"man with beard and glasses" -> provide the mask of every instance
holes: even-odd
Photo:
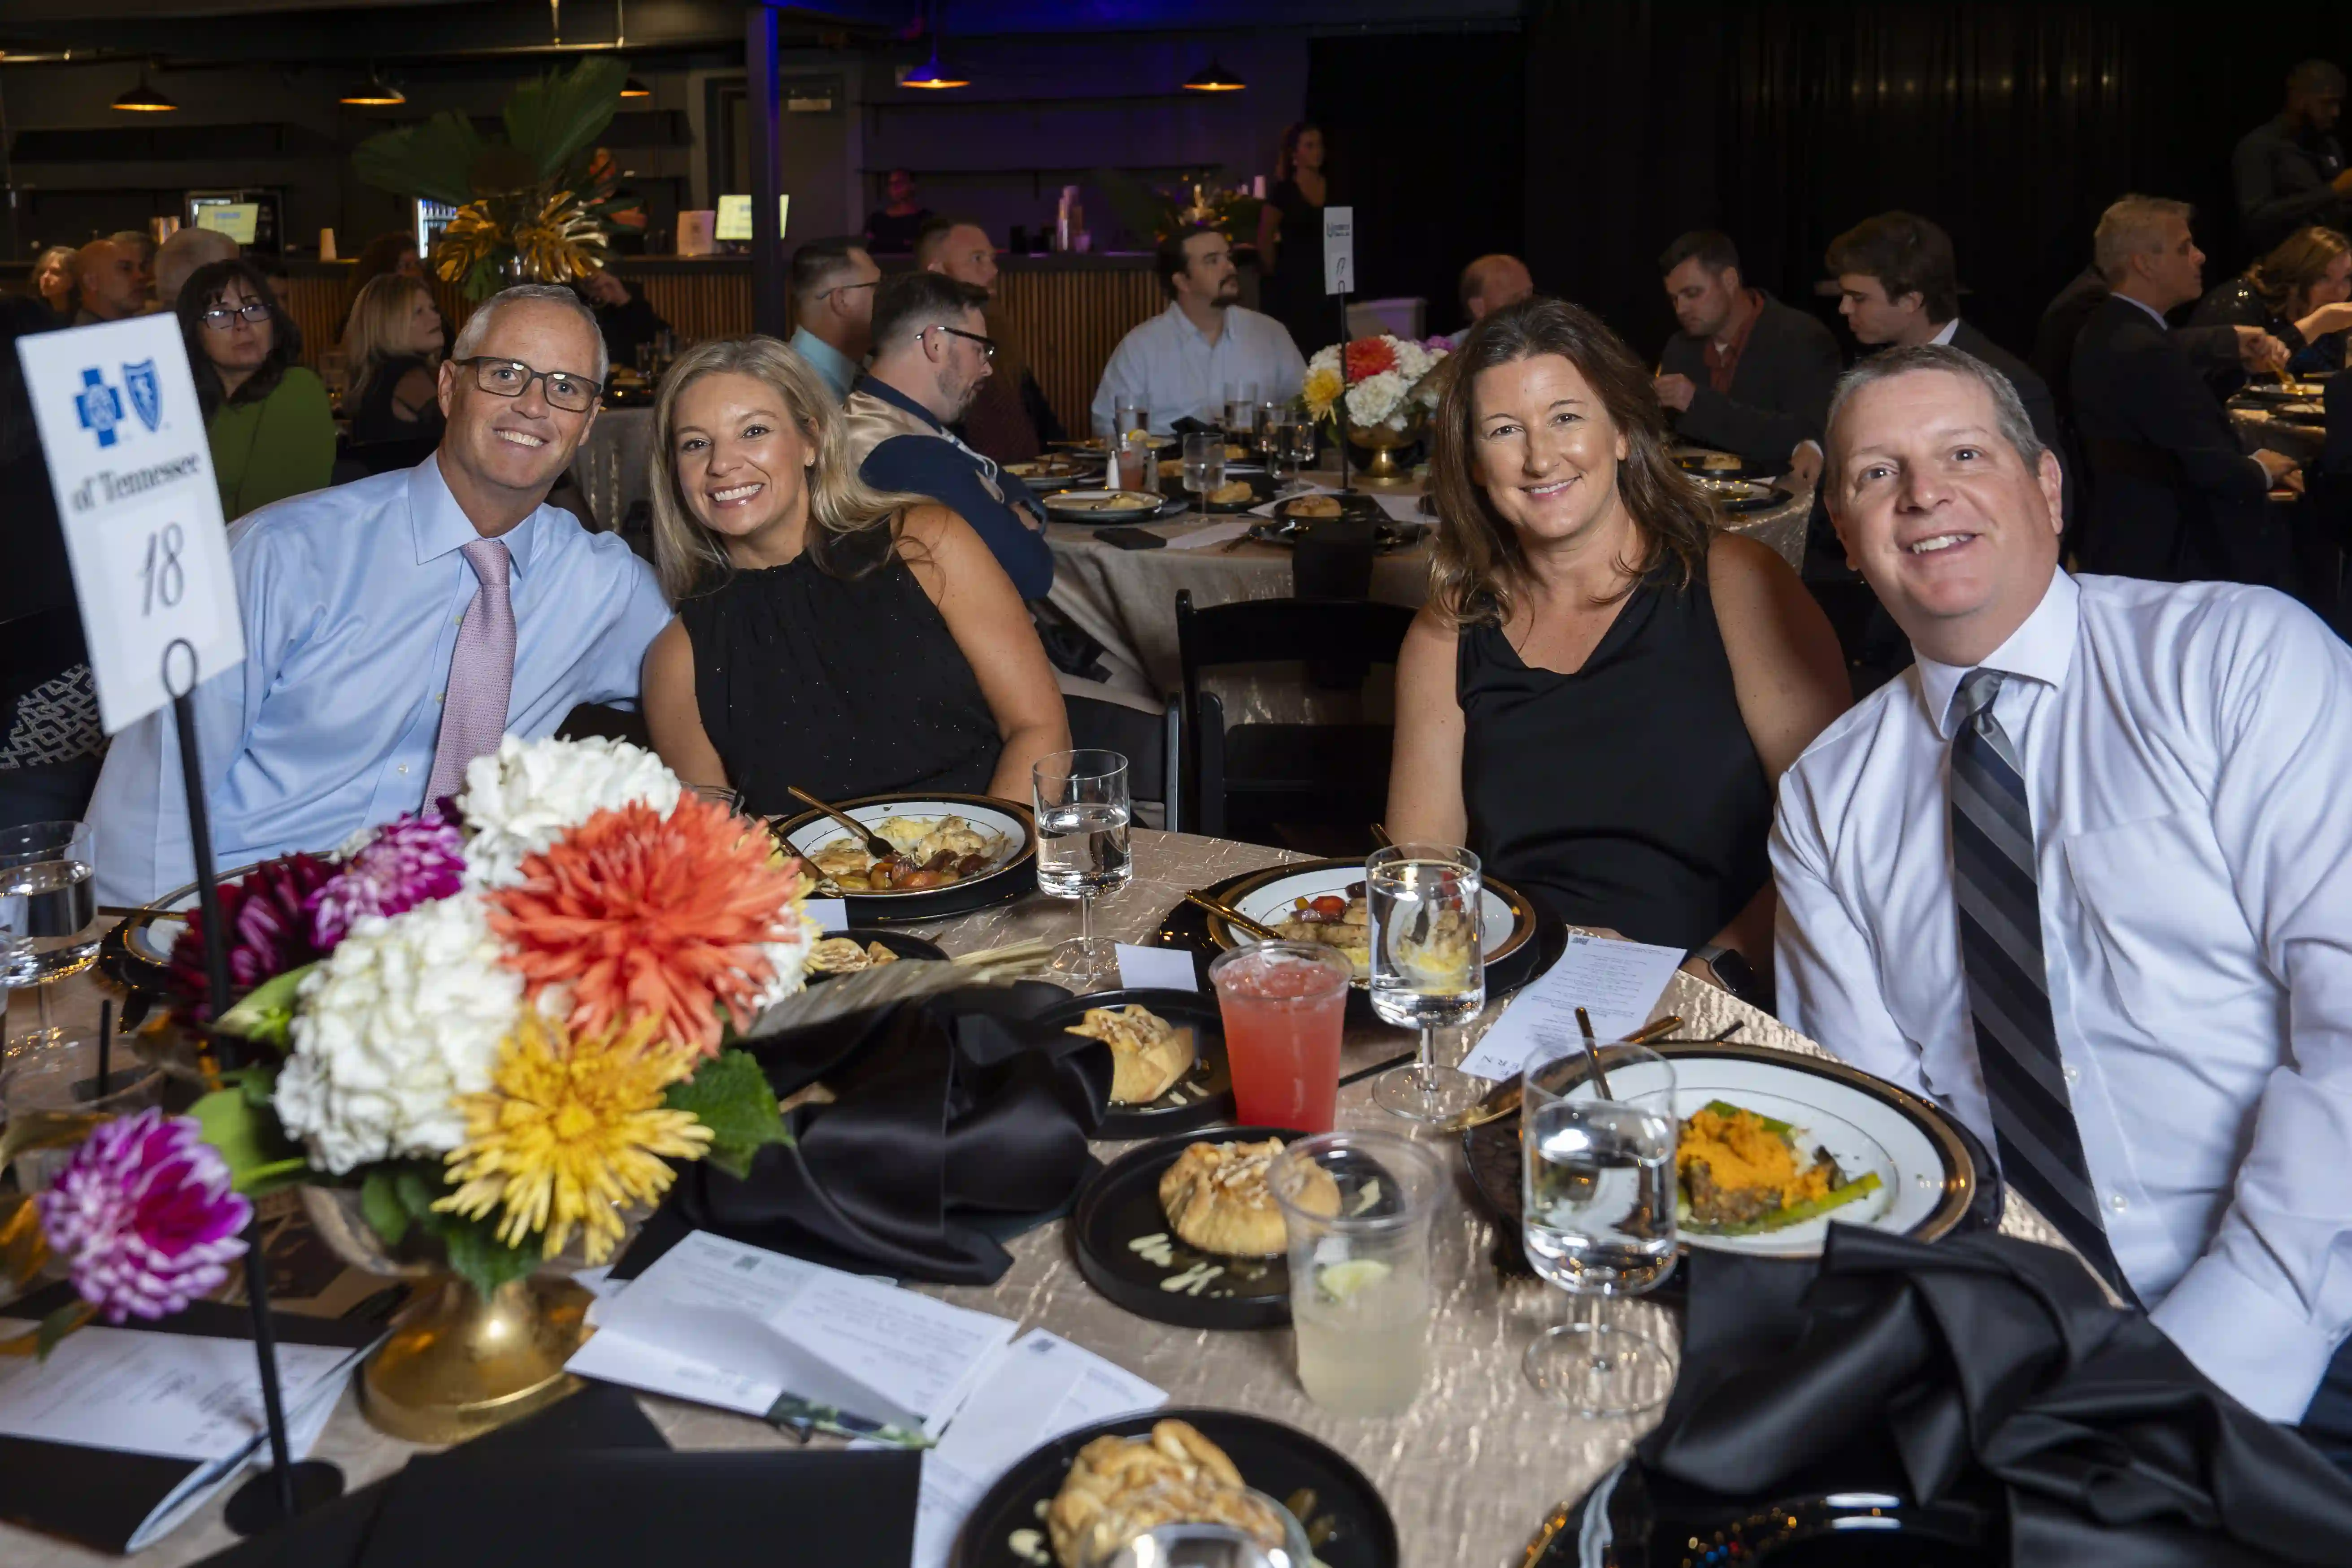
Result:
[[[1025,600],[1043,600],[1052,585],[1054,559],[1042,533],[1043,511],[1023,482],[967,445],[948,427],[963,416],[992,370],[995,347],[985,331],[985,291],[937,272],[915,271],[889,278],[877,292],[872,313],[873,362],[845,400],[847,446],[862,479],[878,489],[926,495],[954,510],[979,533]]]
[[[545,500],[595,416],[606,370],[603,341],[589,309],[568,289],[528,285],[496,294],[469,317],[437,382],[446,426],[437,450],[416,466],[285,500],[246,515],[229,532],[246,648],[243,664],[203,680],[194,700],[215,860],[226,868],[293,851],[331,849],[352,833],[459,793],[467,763],[496,749],[503,736],[547,737],[578,704],[636,701],[645,651],[670,616],[652,570],[616,534],[591,534]],[[174,730],[167,710],[126,729],[111,746],[87,815],[97,829],[99,897],[135,905],[193,879],[190,837]]]
[[[1190,417],[1210,426],[1222,423],[1226,384],[1255,383],[1265,401],[1286,401],[1300,393],[1306,363],[1286,329],[1272,317],[1238,306],[1239,280],[1229,241],[1220,232],[1199,228],[1162,240],[1157,251],[1157,271],[1171,303],[1163,312],[1130,331],[1114,352],[1090,405],[1097,435],[1109,437],[1119,400],[1131,399],[1148,408],[1151,431],[1169,434],[1175,420]]]

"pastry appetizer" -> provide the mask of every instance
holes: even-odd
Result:
[[[1174,1233],[1183,1242],[1207,1252],[1229,1257],[1266,1258],[1281,1255],[1286,1244],[1286,1226],[1267,1183],[1272,1162],[1285,1148],[1279,1138],[1257,1143],[1196,1142],[1187,1149],[1161,1177],[1158,1195]],[[1309,1172],[1295,1202],[1307,1212],[1336,1215],[1340,1203],[1337,1183],[1318,1167]]]
[[[1141,1005],[1130,1005],[1123,1009],[1088,1008],[1079,1024],[1066,1027],[1066,1032],[1103,1041],[1112,1048],[1115,1071],[1109,1098],[1114,1104],[1148,1104],[1166,1093],[1190,1070],[1195,1058],[1195,1046],[1191,1030],[1180,1029]]]
[[[1173,1522],[1217,1523],[1240,1528],[1266,1547],[1282,1547],[1286,1538],[1281,1522],[1265,1502],[1251,1493],[1231,1458],[1189,1423],[1168,1418],[1156,1423],[1148,1437],[1102,1436],[1080,1449],[1061,1489],[1047,1509],[1046,1522],[1053,1552],[1063,1568],[1076,1568],[1146,1530]]]

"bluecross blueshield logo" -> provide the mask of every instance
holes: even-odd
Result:
[[[151,359],[139,363],[123,364],[124,382],[134,411],[143,426],[152,433],[157,429],[161,416],[161,389],[154,361]]]
[[[82,371],[83,389],[76,397],[79,423],[94,433],[98,447],[104,448],[113,447],[119,441],[117,427],[124,419],[121,395],[107,384],[100,370],[89,366]]]

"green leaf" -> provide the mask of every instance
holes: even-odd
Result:
[[[746,1176],[758,1150],[770,1144],[789,1144],[792,1141],[778,1112],[776,1096],[754,1058],[744,1051],[726,1051],[704,1063],[692,1079],[670,1087],[664,1100],[669,1109],[690,1112],[710,1129],[713,1136],[705,1159],[737,1177]]]
[[[474,198],[469,174],[485,142],[467,116],[445,110],[424,122],[382,132],[362,142],[352,153],[353,170],[364,183],[400,195],[419,196],[453,205],[464,205]]]
[[[38,1325],[35,1350],[37,1360],[45,1362],[63,1338],[89,1321],[93,1315],[93,1310],[86,1301],[76,1300],[48,1314]]]
[[[269,979],[233,1005],[221,1018],[217,1026],[223,1032],[283,1049],[287,1046],[297,1001],[297,992],[304,978],[317,966],[314,962]]]
[[[509,98],[502,111],[508,136],[514,147],[530,158],[541,179],[552,178],[577,154],[588,149],[614,119],[628,71],[627,62],[607,56],[584,58],[570,72],[555,71],[518,88]]]
[[[501,1285],[529,1276],[542,1259],[536,1237],[521,1247],[509,1247],[498,1238],[494,1218],[470,1219],[450,1213],[432,1213],[421,1217],[430,1232],[443,1242],[450,1269],[487,1299]]]
[[[223,1084],[237,1087],[251,1106],[265,1110],[272,1105],[278,1068],[269,1064],[257,1064],[251,1067],[224,1071],[220,1076]]]
[[[289,1138],[269,1108],[253,1103],[242,1083],[202,1096],[189,1109],[199,1123],[203,1139],[220,1152],[230,1170],[234,1190],[249,1197],[299,1184],[308,1173],[308,1163],[300,1146]]]
[[[445,1184],[440,1179],[440,1173],[433,1167],[411,1163],[395,1167],[393,1175],[395,1194],[404,1208],[412,1217],[422,1220],[429,1219],[434,1203],[444,1194]]]
[[[397,1194],[394,1175],[382,1168],[369,1171],[361,1188],[361,1205],[363,1216],[388,1250],[398,1248],[409,1231],[411,1214]]]

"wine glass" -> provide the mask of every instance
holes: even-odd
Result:
[[[1208,517],[1206,496],[1224,484],[1225,452],[1223,433],[1213,431],[1185,435],[1182,451],[1184,488],[1201,498],[1197,504],[1200,516]]]
[[[37,1028],[7,1043],[7,1056],[12,1058],[65,1043],[53,1015],[51,984],[89,967],[97,958],[100,944],[94,881],[94,833],[89,823],[50,820],[0,829],[0,983],[12,989],[29,985],[37,988]]]
[[[1594,1047],[1606,1088],[1595,1084],[1588,1053],[1576,1049],[1562,1057],[1557,1041],[1538,1047],[1526,1062],[1522,1088],[1523,1247],[1537,1274],[1573,1294],[1571,1321],[1548,1330],[1529,1346],[1522,1364],[1531,1384],[1590,1415],[1634,1415],[1663,1404],[1672,1389],[1677,1363],[1672,1352],[1647,1333],[1600,1321],[1607,1299],[1645,1293],[1666,1277],[1677,1259],[1675,1078],[1671,1063],[1655,1052],[1626,1043]]]
[[[1297,427],[1301,421],[1297,412],[1269,404],[1259,431],[1258,444],[1271,477],[1276,481],[1278,492],[1286,494],[1292,489],[1300,471],[1296,454]]]
[[[1097,989],[1117,973],[1116,943],[1093,935],[1093,909],[1096,897],[1128,886],[1133,874],[1129,833],[1131,812],[1127,758],[1113,751],[1083,749],[1049,754],[1033,766],[1039,888],[1049,896],[1081,900],[1081,935],[1056,947],[1048,972],[1051,978],[1076,993]]]
[[[1290,439],[1290,458],[1301,474],[1314,466],[1318,456],[1318,433],[1316,426],[1309,418],[1298,417],[1288,426]]]
[[[1376,851],[1365,863],[1370,954],[1370,994],[1373,1010],[1386,1023],[1420,1031],[1416,1062],[1384,1072],[1373,1082],[1373,1099],[1382,1109],[1407,1120],[1433,1124],[1455,1123],[1476,1106],[1489,1087],[1484,1080],[1433,1060],[1435,1029],[1465,1025],[1477,1016],[1485,1002],[1482,871],[1477,856],[1461,847],[1400,843]]]

